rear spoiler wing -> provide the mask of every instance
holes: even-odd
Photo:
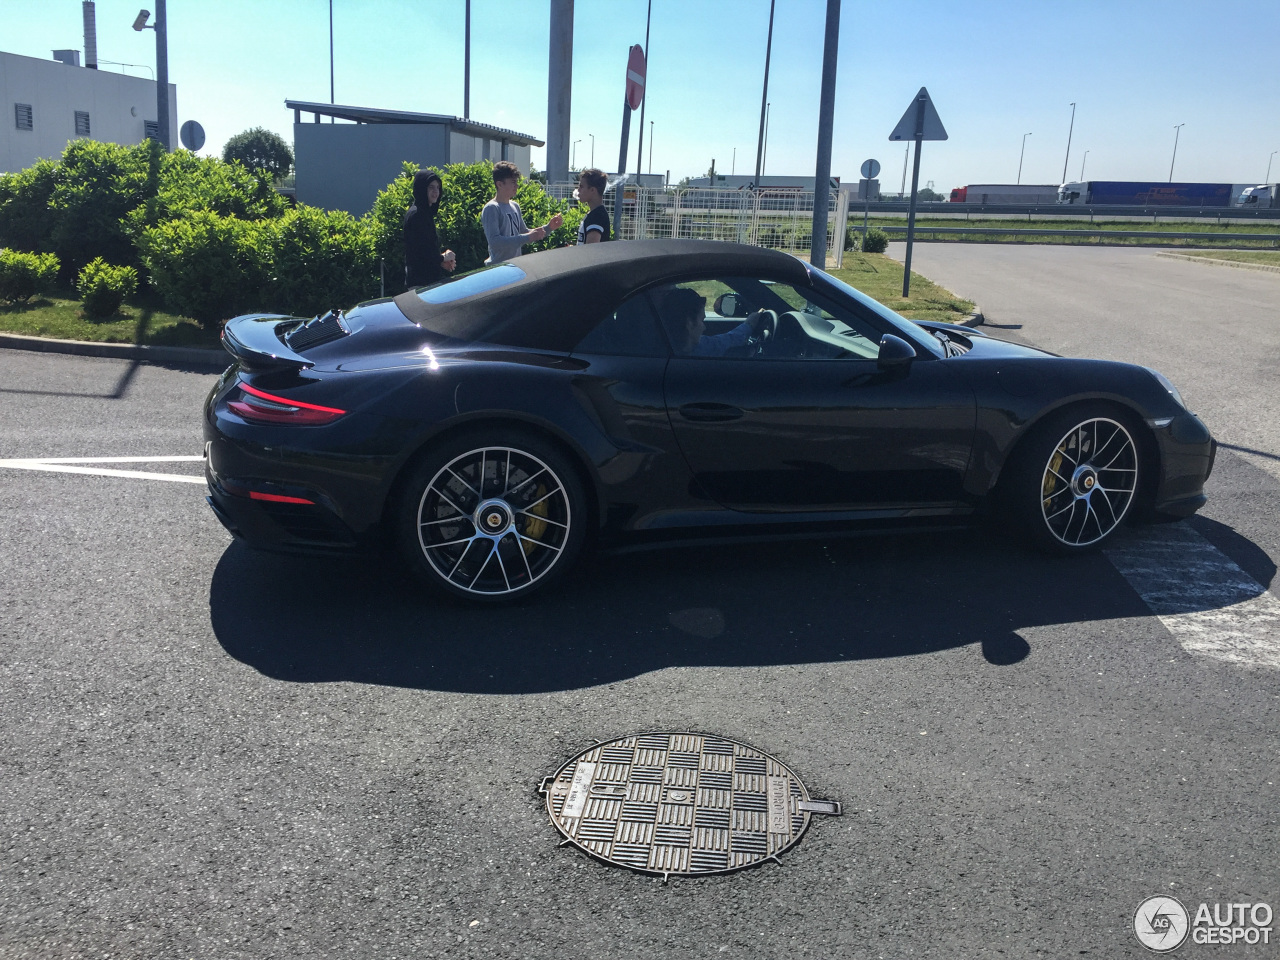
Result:
[[[226,322],[221,339],[223,347],[245,367],[260,371],[311,368],[314,363],[289,348],[276,332],[282,321],[302,322],[303,318],[272,314],[255,314],[236,317]]]

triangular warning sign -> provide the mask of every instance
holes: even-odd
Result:
[[[915,140],[917,133],[917,122],[922,119],[921,128],[921,140],[947,140],[948,136],[944,128],[926,88],[921,87],[919,92],[905,112],[902,118],[889,136],[889,141]],[[923,101],[923,118],[920,118],[920,107]]]

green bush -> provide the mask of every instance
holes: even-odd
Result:
[[[51,288],[56,281],[59,265],[57,257],[52,254],[37,254],[5,249],[0,251],[0,299],[16,302],[26,302],[33,296]]]
[[[288,175],[293,164],[293,153],[287,142],[277,134],[262,127],[256,127],[231,137],[224,146],[221,159],[227,164],[240,163],[248,171],[263,171],[271,180]]]
[[[0,175],[0,246],[32,252],[48,248],[54,220],[50,205],[58,163],[43,158],[31,167],[18,172]]]
[[[883,253],[887,248],[889,241],[888,233],[876,227],[872,227],[867,232],[862,241],[862,251],[870,253]]]
[[[170,309],[209,325],[246,311],[263,308],[263,291],[273,258],[273,233],[270,220],[248,221],[218,215],[208,211],[196,211],[183,218],[165,221],[143,230],[137,240],[142,261],[151,276],[153,284]]]
[[[59,256],[65,276],[73,277],[90,261],[100,257],[111,263],[133,265],[138,264],[138,255],[124,225],[125,215],[145,201],[155,188],[153,166],[158,160],[159,145],[150,140],[134,147],[81,139],[69,143],[54,176],[54,187],[49,202],[54,220],[48,245]]]
[[[126,298],[133,295],[137,288],[138,275],[136,270],[129,266],[113,266],[99,257],[90,262],[80,271],[76,285],[76,290],[82,300],[86,314],[92,317],[106,317],[115,313]]]
[[[368,218],[358,220],[343,211],[332,211],[301,205],[278,219],[264,224],[272,230],[270,276],[263,290],[264,306],[272,310],[297,315],[313,315],[332,308],[344,309],[360,301],[377,296],[379,292],[377,260],[374,251],[374,239]]]

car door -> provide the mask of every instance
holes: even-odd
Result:
[[[675,351],[665,376],[666,405],[677,441],[702,492],[722,505],[736,511],[793,512],[887,511],[886,515],[953,507],[962,501],[962,484],[975,432],[975,401],[971,390],[944,360],[921,349],[905,371],[882,372],[876,359],[879,341],[889,325],[857,303],[837,301],[834,295],[754,278],[703,278],[653,290],[651,296]],[[755,338],[742,347],[744,315],[762,307],[778,314],[778,325],[767,339]],[[705,298],[704,333],[696,346],[680,304],[689,305],[689,290]]]

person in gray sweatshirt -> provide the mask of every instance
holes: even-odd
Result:
[[[520,175],[518,168],[510,161],[500,161],[494,165],[493,174],[496,196],[482,208],[481,222],[489,248],[489,255],[485,265],[499,263],[521,255],[524,244],[538,242],[563,224],[562,214],[557,213],[543,226],[530,229],[525,223],[519,205],[514,198],[519,187]]]

